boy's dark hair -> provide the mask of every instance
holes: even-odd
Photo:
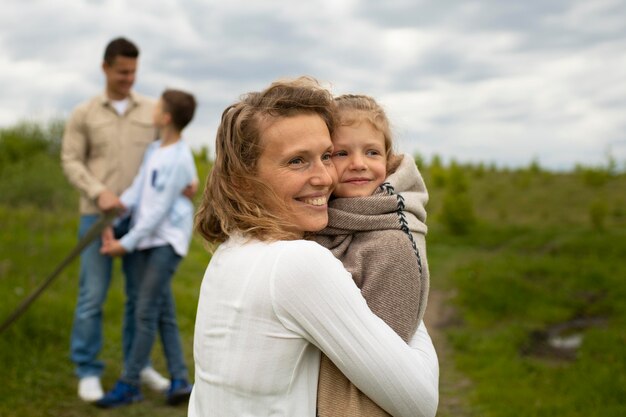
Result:
[[[114,59],[118,56],[122,56],[130,58],[138,58],[139,54],[139,50],[135,44],[129,40],[123,37],[119,37],[110,41],[108,45],[106,46],[104,54],[104,61],[109,65],[113,65]]]
[[[161,96],[163,102],[164,108],[163,110],[171,115],[172,124],[178,131],[182,131],[187,126],[194,116],[196,105],[196,101],[193,95],[180,90],[166,89]]]

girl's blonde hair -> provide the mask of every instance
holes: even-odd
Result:
[[[398,156],[394,153],[390,123],[384,110],[372,97],[366,95],[350,94],[344,94],[335,98],[335,102],[337,106],[338,122],[338,126],[349,126],[366,121],[372,124],[372,126],[383,134],[386,153],[387,169],[388,174],[392,173],[396,169],[399,162]]]
[[[277,119],[306,114],[320,115],[332,136],[335,126],[335,106],[332,94],[311,77],[301,77],[296,79],[277,81],[261,92],[251,92],[242,96],[240,100],[225,109],[216,135],[215,158],[214,166],[208,176],[202,200],[195,217],[195,228],[208,242],[217,243],[225,241],[231,234],[240,234],[262,240],[293,239],[298,237],[293,225],[288,220],[286,202],[282,202],[270,187],[257,178],[257,164],[263,150],[261,136],[268,125]],[[282,204],[277,210],[274,205],[270,210],[266,201]]]

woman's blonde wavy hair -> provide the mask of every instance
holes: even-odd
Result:
[[[261,138],[263,132],[271,122],[277,119],[306,114],[318,114],[323,120],[332,136],[335,126],[335,105],[332,94],[311,77],[301,77],[293,80],[278,80],[261,92],[251,92],[242,96],[239,101],[224,109],[216,137],[214,166],[208,176],[201,203],[195,216],[195,229],[210,243],[221,243],[234,233],[262,240],[294,239],[299,237],[289,220],[287,204],[279,199],[273,189],[257,178],[257,164],[263,150]],[[279,204],[278,210],[273,203],[271,210],[267,205],[267,200]]]

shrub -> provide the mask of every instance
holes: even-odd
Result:
[[[63,129],[63,122],[59,121],[52,121],[47,126],[26,122],[20,123],[15,126],[8,128],[0,129],[0,169],[12,163],[26,160],[38,154],[43,153],[56,157],[59,153]]]
[[[602,167],[585,167],[581,165],[576,165],[575,171],[581,178],[584,184],[591,187],[599,187],[603,186],[610,180],[612,175],[610,171]]]
[[[486,169],[484,163],[481,162],[477,164],[473,171],[474,175],[474,177],[478,179],[482,179],[485,175]]]
[[[605,226],[605,222],[609,211],[607,205],[604,201],[597,200],[590,205],[589,212],[591,223],[594,229],[599,231],[604,230]]]
[[[454,161],[452,161],[449,168],[448,172],[447,183],[449,190],[454,193],[463,193],[467,191],[469,187],[468,170],[464,169],[460,166]]]
[[[15,207],[23,205],[32,205],[44,209],[48,209],[61,206],[75,205],[75,193],[68,184],[60,168],[59,155],[63,126],[62,122],[53,122],[46,126],[29,123],[22,123],[10,128],[0,129],[0,174],[2,178],[0,182],[0,203]]]
[[[528,168],[528,172],[532,174],[540,174],[542,171],[539,161],[537,158],[534,158],[531,162]]]
[[[434,155],[432,159],[429,167],[429,171],[431,182],[435,188],[441,188],[445,187],[446,183],[446,170],[442,163],[441,159],[438,155]]]
[[[196,163],[205,163],[209,161],[210,160],[209,155],[209,150],[208,146],[204,145],[201,148],[193,153],[195,158]]]
[[[450,232],[455,235],[463,235],[470,231],[476,220],[471,200],[467,192],[456,192],[448,188],[443,198],[442,207],[440,215],[440,220]]]
[[[427,168],[426,166],[426,162],[424,158],[421,154],[417,153],[414,154],[414,159],[415,163],[419,170],[423,170]]]

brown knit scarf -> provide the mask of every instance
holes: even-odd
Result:
[[[352,275],[372,311],[386,322],[403,340],[408,341],[413,335],[425,311],[429,288],[429,278],[425,247],[426,215],[425,207],[428,197],[424,182],[411,156],[404,154],[398,168],[372,196],[355,198],[338,198],[329,202],[329,224],[314,239],[332,252]],[[319,379],[317,404],[319,417],[364,417],[389,415],[352,384],[326,356],[322,355]]]

